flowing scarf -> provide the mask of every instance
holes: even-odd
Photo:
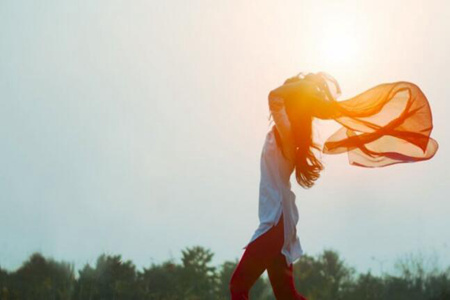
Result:
[[[315,117],[323,119],[333,119],[343,126],[326,139],[322,149],[323,153],[330,154],[348,153],[349,163],[356,166],[365,167],[381,167],[395,164],[422,161],[430,159],[434,156],[438,149],[438,142],[429,136],[433,128],[431,108],[426,97],[419,87],[414,83],[403,81],[379,84],[351,98],[341,101],[334,100],[342,93],[336,79],[325,73],[321,72],[317,74],[327,86],[322,90],[327,96],[321,101],[314,101]]]

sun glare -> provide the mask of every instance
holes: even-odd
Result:
[[[344,26],[331,26],[324,32],[319,45],[319,54],[323,63],[329,66],[339,67],[344,65],[355,64],[359,56],[359,47],[358,40],[352,27],[347,28]]]

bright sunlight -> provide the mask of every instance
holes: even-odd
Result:
[[[326,27],[321,38],[319,46],[319,53],[325,65],[336,67],[341,67],[344,65],[354,64],[359,59],[360,47],[361,41],[358,40],[355,30],[352,26],[345,26],[351,24],[339,24],[333,23]]]

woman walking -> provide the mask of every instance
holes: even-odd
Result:
[[[323,165],[315,155],[312,149],[321,150],[312,139],[312,121],[314,117],[322,119],[333,119],[344,126],[325,141],[323,152],[329,154],[348,153],[350,165],[367,167],[380,167],[399,163],[412,162],[430,159],[437,151],[438,143],[430,137],[432,126],[431,111],[425,96],[417,86],[408,82],[400,82],[381,84],[345,101],[335,101],[341,92],[337,81],[328,74],[321,72],[316,74],[310,73],[305,76],[301,74],[286,80],[283,85],[271,91],[268,98],[269,108],[275,124],[267,133],[261,156],[261,172],[258,214],[260,223],[250,240],[233,274],[229,284],[232,300],[248,299],[249,290],[266,269],[276,299],[307,299],[295,290],[293,275],[293,263],[304,254],[295,228],[299,218],[295,195],[291,190],[290,177],[294,170],[297,183],[304,188],[310,188],[319,177]]]

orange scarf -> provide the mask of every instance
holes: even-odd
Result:
[[[341,93],[337,81],[326,73],[320,73],[325,80],[331,93],[331,100],[315,102],[315,117],[323,119],[333,119],[343,126],[326,140],[322,152],[328,154],[337,154],[347,152],[350,165],[365,167],[381,167],[399,163],[416,162],[431,159],[438,150],[438,142],[429,136],[433,128],[431,110],[427,98],[417,85],[410,82],[401,81],[397,82],[380,84],[352,98],[342,101],[333,100]]]

